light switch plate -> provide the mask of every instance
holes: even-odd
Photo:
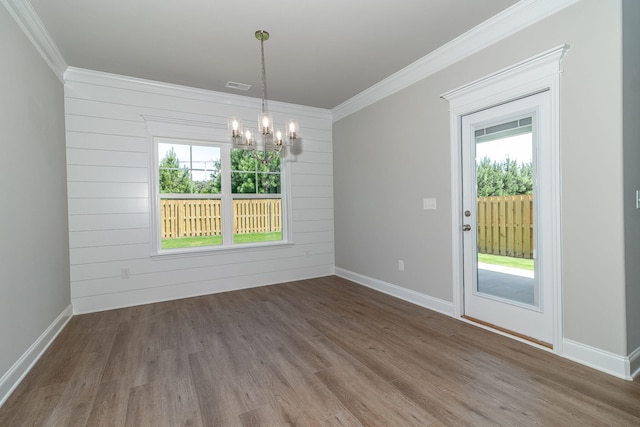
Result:
[[[436,208],[436,199],[434,198],[424,198],[423,201],[423,209],[428,210],[435,210]]]

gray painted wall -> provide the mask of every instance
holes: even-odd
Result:
[[[640,190],[640,48],[639,44],[640,38],[640,3],[636,0],[624,0],[623,5],[623,118],[624,160],[624,204],[625,226],[626,294],[628,353],[640,348],[640,210],[636,210],[635,195],[636,190]]]
[[[334,174],[336,266],[354,272],[452,302],[451,240],[451,217],[458,214],[451,211],[450,149],[448,104],[439,98],[440,94],[564,43],[571,45],[572,49],[563,61],[561,96],[561,138],[564,325],[566,338],[620,355],[626,355],[626,342],[622,151],[622,54],[621,1],[584,0],[452,66],[335,123],[334,128]],[[424,197],[437,197],[437,211],[421,210]],[[405,272],[398,271],[397,259],[405,260]]]
[[[0,7],[0,94],[0,128],[2,132],[0,151],[3,155],[2,179],[0,183],[0,222],[2,229],[0,248],[0,351],[0,378],[4,375],[70,303],[68,226],[67,213],[63,86],[32,45],[4,7]]]

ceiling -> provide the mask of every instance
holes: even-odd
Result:
[[[328,0],[312,2],[297,0],[258,1],[254,0],[215,1],[211,0],[30,0],[68,65],[76,67],[255,97],[261,97],[260,42],[253,36],[256,30],[265,29],[272,37],[264,43],[269,99],[323,108],[333,108],[388,76],[398,71],[515,3],[517,0]],[[228,80],[253,85],[248,92],[224,88]]]

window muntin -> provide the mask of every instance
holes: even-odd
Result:
[[[206,143],[195,141],[161,138],[154,138],[156,157],[155,185],[158,203],[156,216],[158,239],[157,253],[176,253],[186,251],[228,248],[233,246],[281,242],[286,238],[283,227],[284,198],[282,191],[281,159],[278,155],[266,165],[255,160],[249,151],[232,148],[225,144]]]

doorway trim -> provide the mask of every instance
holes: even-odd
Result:
[[[464,314],[463,281],[462,204],[462,172],[461,157],[462,141],[461,124],[462,116],[496,106],[546,90],[550,91],[551,127],[549,147],[552,154],[547,170],[551,174],[550,211],[550,223],[545,225],[550,241],[551,258],[552,291],[554,296],[553,319],[553,351],[558,354],[562,354],[563,329],[562,324],[562,281],[561,208],[561,196],[559,134],[559,119],[560,63],[570,47],[565,44],[549,50],[482,78],[440,95],[450,103],[450,129],[452,204],[452,259],[453,305],[454,316],[460,318]]]

